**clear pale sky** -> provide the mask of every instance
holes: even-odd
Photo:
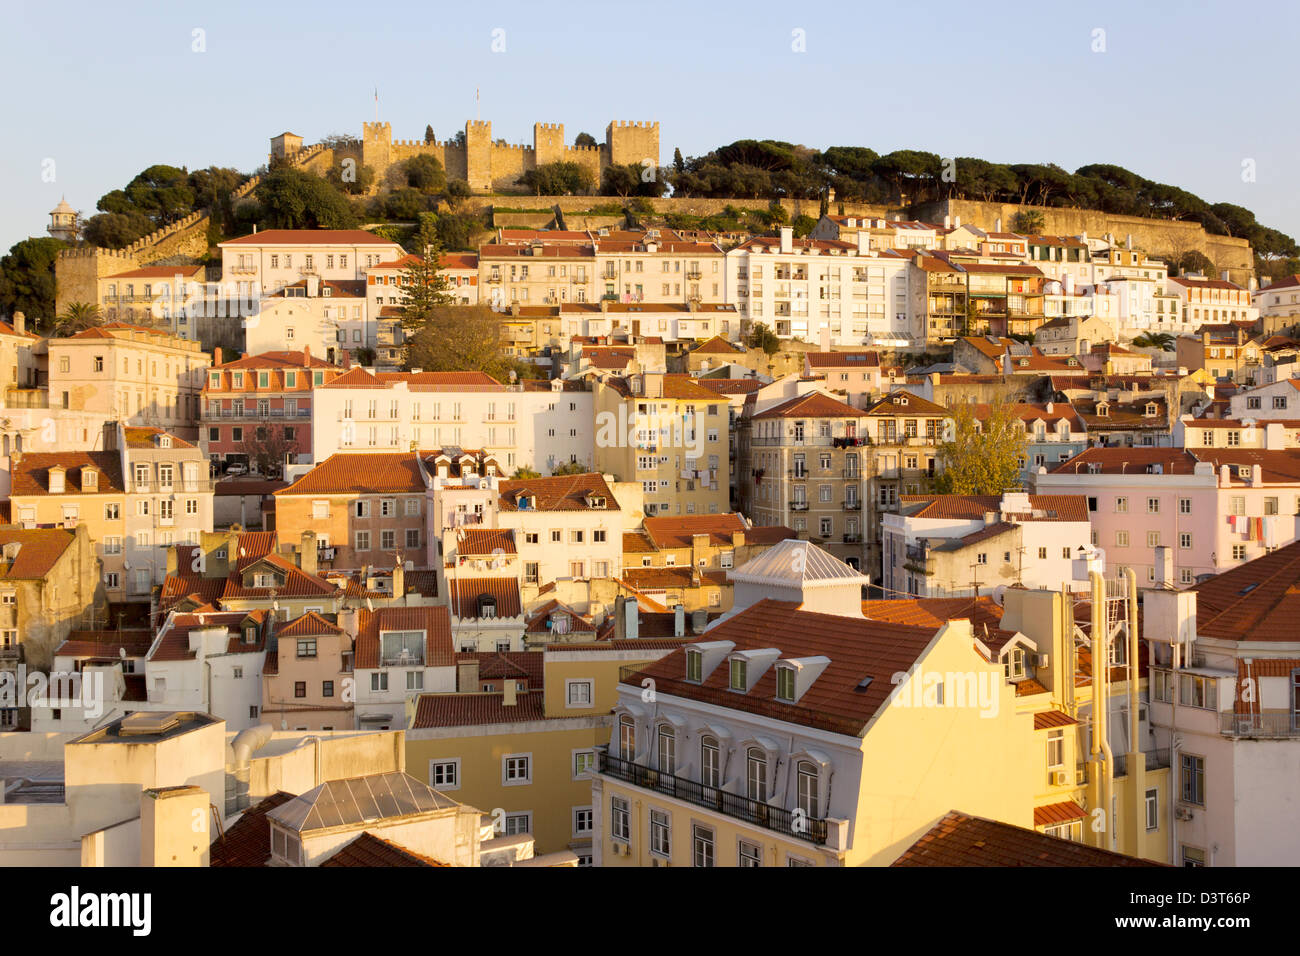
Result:
[[[474,3],[382,2],[256,3],[6,2],[0,6],[0,75],[3,79],[4,146],[0,153],[0,253],[28,235],[44,235],[49,211],[62,197],[89,216],[99,197],[153,163],[252,169],[265,161],[270,137],[287,129],[312,142],[330,133],[360,134],[361,122],[375,118],[375,95],[396,139],[422,139],[426,123],[444,140],[479,111],[499,138],[530,144],[533,121],[564,123],[568,141],[584,130],[601,140],[610,119],[660,121],[662,162],[678,147],[689,157],[739,138],[772,138],[819,147],[859,144],[883,152],[908,147],[1004,162],[1054,162],[1069,169],[1107,161],[1214,201],[1246,205],[1263,223],[1300,237],[1300,200],[1296,187],[1300,135],[1293,115],[1300,5],[1292,3],[776,3]],[[1255,160],[1255,182],[1242,182],[1242,162]],[[804,30],[806,51],[792,50],[794,30]],[[496,29],[504,30],[505,52],[492,52]],[[194,52],[194,30],[202,29],[206,52]],[[1093,52],[1096,29],[1104,30],[1105,52]],[[53,159],[54,183],[42,180]]]

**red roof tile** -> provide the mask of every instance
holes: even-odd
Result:
[[[267,814],[276,808],[294,799],[294,795],[283,791],[279,791],[247,809],[234,824],[227,826],[210,847],[210,867],[255,867],[268,865],[271,857],[271,842],[270,825]]]
[[[503,693],[495,692],[444,694],[424,694],[419,697],[411,729],[466,726],[537,721],[546,719],[543,692],[538,689],[517,693],[517,704],[505,705]]]
[[[425,667],[452,666],[455,658],[452,645],[450,617],[446,606],[440,606],[393,607],[359,610],[355,648],[355,668],[373,669],[380,666],[381,634],[390,631],[425,631]]]
[[[236,245],[297,245],[301,246],[324,245],[379,245],[398,246],[392,241],[367,230],[293,229],[268,229],[221,242],[219,246]]]
[[[1078,867],[1157,866],[1161,864],[1050,836],[1025,828],[951,811],[903,853],[892,865],[897,867],[1046,866]]]
[[[18,546],[18,550],[12,561],[0,561],[0,579],[15,581],[45,579],[75,540],[75,533],[61,529],[33,529],[7,528],[0,528],[0,548],[13,544]]]
[[[445,867],[451,865],[416,853],[367,831],[322,862],[320,867],[347,867],[370,868],[407,867]]]
[[[495,616],[499,618],[514,618],[523,614],[518,579],[511,577],[455,577],[449,583],[451,606],[452,613],[462,619],[478,619],[478,598],[486,594],[496,600]]]
[[[285,488],[275,492],[275,496],[314,495],[360,495],[414,493],[424,494],[426,487],[425,479],[421,472],[418,453],[409,452],[335,453]]]

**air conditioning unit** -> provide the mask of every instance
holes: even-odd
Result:
[[[614,842],[612,845],[612,851],[615,856],[628,856],[630,853],[630,848],[626,843]]]
[[[1175,818],[1181,821],[1191,821],[1194,817],[1194,813],[1189,807],[1180,806],[1175,809]]]
[[[1050,771],[1049,776],[1052,786],[1065,786],[1067,783],[1067,773],[1064,771]]]
[[[1029,655],[1030,663],[1035,667],[1048,667],[1049,655],[1042,653],[1037,653]]]
[[[1254,730],[1254,722],[1250,719],[1239,719],[1237,722],[1237,730],[1238,734],[1246,735],[1250,733]]]
[[[661,859],[656,857],[657,858],[652,858],[652,867],[668,867],[671,865],[669,861]]]

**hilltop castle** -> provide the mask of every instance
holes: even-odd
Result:
[[[590,147],[566,145],[563,124],[533,124],[533,146],[496,144],[493,140],[490,122],[470,121],[465,124],[463,144],[456,141],[432,142],[392,139],[389,122],[364,123],[360,149],[327,150],[304,165],[318,172],[349,157],[372,169],[381,183],[389,167],[418,155],[431,155],[441,162],[449,180],[462,179],[477,193],[513,187],[525,172],[555,162],[574,162],[590,171],[597,182],[607,165],[659,164],[659,123],[613,122],[607,126],[604,144]],[[304,149],[302,137],[286,132],[271,140],[271,157],[283,159],[293,157]]]

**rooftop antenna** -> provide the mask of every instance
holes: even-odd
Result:
[[[375,120],[377,124],[379,121],[379,100],[377,86],[374,91],[375,113]]]

